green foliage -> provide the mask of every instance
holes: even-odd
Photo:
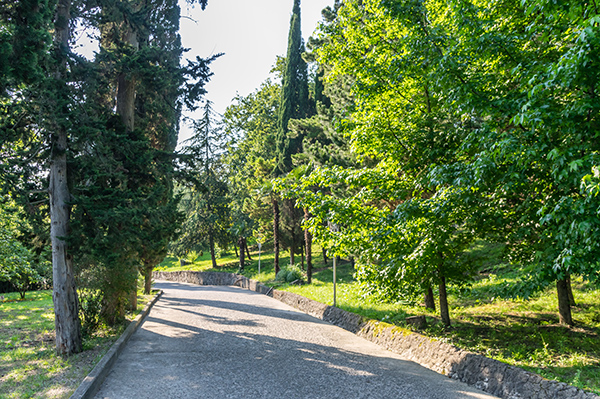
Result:
[[[0,281],[6,281],[11,283],[18,291],[23,300],[27,291],[43,281],[34,264],[34,255],[17,240],[17,220],[14,213],[15,205],[0,203]]]
[[[298,265],[288,265],[284,267],[276,274],[275,281],[279,282],[288,283],[294,282],[295,280],[303,280],[304,274]]]
[[[302,136],[288,134],[289,130],[288,124],[291,119],[300,119],[311,116],[313,112],[309,98],[307,65],[302,56],[305,50],[301,32],[300,0],[294,0],[294,4],[290,24],[287,54],[282,79],[282,88],[280,105],[278,111],[277,138],[277,168],[274,173],[280,175],[287,173],[293,168],[292,161],[292,155],[301,152]]]
[[[328,18],[311,44],[315,58],[325,70],[326,89],[348,81],[352,101],[339,101],[333,95],[332,108],[338,107],[335,129],[350,137],[352,149],[368,170],[351,165],[319,167],[299,183],[288,181],[286,191],[315,217],[306,223],[317,241],[341,254],[357,257],[357,275],[365,290],[384,298],[416,297],[423,288],[448,278],[458,285],[468,282],[473,270],[464,254],[475,238],[506,242],[509,260],[523,264],[521,271],[532,275],[511,287],[516,295],[530,295],[553,281],[579,274],[593,280],[598,279],[598,220],[597,177],[592,170],[598,163],[594,132],[598,130],[598,102],[592,99],[598,88],[597,11],[584,6],[506,0],[501,2],[381,1],[347,1],[327,11]],[[339,233],[323,229],[326,224],[340,225]]]
[[[79,310],[80,314],[82,337],[85,339],[92,337],[95,332],[96,334],[102,323],[102,294],[99,290],[82,289],[78,291],[78,295],[80,306]]]

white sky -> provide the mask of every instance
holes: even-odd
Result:
[[[198,6],[191,8],[180,0],[182,13],[181,32],[183,47],[192,49],[184,56],[193,60],[197,56],[205,58],[217,53],[226,53],[210,65],[214,74],[207,86],[208,93],[206,97],[214,103],[214,110],[222,114],[236,94],[247,95],[254,91],[268,77],[277,55],[285,55],[287,48],[287,41],[293,0],[209,0],[206,8],[203,12]],[[301,7],[302,33],[305,40],[312,34],[321,18],[321,10],[327,6],[332,6],[335,0],[302,0]],[[190,136],[190,130],[183,124],[180,135],[180,142]]]

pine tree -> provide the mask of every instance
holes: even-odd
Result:
[[[182,255],[191,250],[197,250],[207,244],[210,251],[213,268],[217,268],[215,245],[223,246],[228,238],[228,230],[230,222],[230,210],[228,198],[229,190],[227,183],[220,177],[225,175],[221,158],[224,152],[225,142],[222,129],[216,125],[214,120],[216,116],[210,101],[206,101],[202,118],[194,122],[194,135],[185,142],[184,154],[191,160],[192,167],[189,173],[192,185],[182,190],[182,209],[185,215],[185,220],[181,228],[181,237],[173,244],[176,254]]]

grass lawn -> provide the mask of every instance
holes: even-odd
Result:
[[[416,315],[426,315],[430,327],[418,332],[453,344],[457,346],[537,373],[546,378],[561,381],[600,395],[600,289],[579,280],[573,282],[574,294],[577,305],[573,309],[573,316],[577,325],[573,328],[562,327],[558,321],[556,291],[551,287],[528,300],[513,300],[503,298],[502,287],[515,281],[516,277],[511,274],[510,269],[487,263],[490,259],[481,259],[481,268],[487,270],[472,286],[469,291],[450,290],[449,301],[453,328],[447,329],[443,328],[436,313],[426,310],[422,305],[414,306],[402,303],[384,303],[362,295],[353,277],[353,269],[350,263],[342,261],[337,270],[337,306],[366,317],[409,328],[405,323],[405,317]],[[293,292],[326,304],[333,305],[333,274],[331,264],[325,265],[320,254],[320,248],[315,248],[313,255],[314,263],[313,284],[297,286],[274,283],[273,253],[261,254],[261,273],[258,275],[258,253],[252,253],[252,258],[242,274],[282,290]],[[162,263],[161,271],[190,270],[238,272],[235,256],[226,256],[218,262],[221,266],[212,270],[209,255],[205,255],[191,265],[181,267],[173,257]],[[283,266],[289,263],[289,255],[284,252],[279,263]],[[475,248],[472,255],[477,257],[482,248]],[[499,249],[488,246],[484,251],[495,251]]]
[[[112,344],[120,335],[124,328],[101,331],[91,338],[84,341],[84,352],[68,358],[63,358],[55,354],[54,317],[51,291],[27,292],[26,299],[20,302],[18,293],[2,294],[5,300],[0,300],[0,399],[15,398],[69,398],[85,377],[108,350]],[[139,296],[138,301],[138,312],[127,317],[133,319],[153,296]]]

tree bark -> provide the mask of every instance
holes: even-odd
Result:
[[[294,240],[292,235],[292,245],[291,245],[289,250],[290,252],[290,265],[294,265],[295,263],[295,251],[294,249],[295,243],[293,242]]]
[[[81,328],[79,317],[79,306],[72,262],[65,239],[69,234],[70,226],[70,195],[68,185],[67,159],[68,141],[68,133],[65,126],[57,124],[51,138],[52,142],[51,162],[49,179],[50,213],[51,226],[50,230],[52,249],[53,277],[53,298],[55,318],[56,342],[56,350],[59,355],[70,355],[82,351]],[[59,0],[55,21],[55,44],[59,67],[55,74],[56,81],[63,81],[70,36],[70,0]],[[60,115],[64,110],[55,110]]]
[[[246,240],[244,236],[240,236],[238,240],[238,245],[240,249],[239,254],[239,270],[242,271],[244,270],[245,262],[245,253],[244,249]]]
[[[448,328],[451,324],[449,313],[449,309],[447,299],[446,280],[440,270],[439,296],[440,314],[443,324]]]
[[[429,286],[426,291],[424,295],[425,305],[426,309],[429,309],[435,311],[435,309],[436,311],[434,294],[431,286]]]
[[[124,71],[120,71],[117,76],[117,86],[116,113],[120,116],[123,123],[126,127],[128,132],[132,132],[135,127],[134,123],[135,107],[135,80],[133,76]],[[126,20],[122,25],[126,25],[123,40],[136,51],[139,49],[139,45],[136,30]],[[130,311],[134,311],[137,307],[137,277],[132,283],[127,294],[128,300],[128,307]]]
[[[568,285],[566,279],[557,280],[557,294],[558,298],[559,318],[560,323],[565,325],[572,326],[574,325],[572,318],[570,300],[569,301]]]
[[[133,131],[135,124],[134,118],[135,112],[135,98],[136,94],[135,87],[135,78],[124,71],[121,71],[117,77],[117,98],[116,111],[121,117],[123,124],[127,127],[128,131]],[[137,34],[134,27],[125,22],[129,26],[125,27],[124,40],[135,52],[139,49],[139,44]]]
[[[252,262],[251,254],[250,254],[246,238],[245,240],[245,246],[246,254],[250,262],[251,260]]]
[[[306,254],[307,276],[307,280],[308,284],[311,284],[312,278],[312,236],[309,230],[307,228],[304,232],[305,236],[306,250]],[[304,209],[305,220],[307,220],[310,216],[308,209]]]
[[[274,240],[274,269],[276,275],[280,271],[279,258],[279,250],[280,246],[279,237],[279,225],[280,213],[279,204],[276,198],[272,199],[273,213],[274,219],[273,217]]]
[[[573,293],[571,280],[571,276],[569,274],[567,278],[566,278],[568,294],[569,296],[569,302],[571,306],[576,306],[576,304]]]
[[[149,265],[145,265],[144,270],[143,268],[144,274],[144,293],[145,295],[149,295],[151,293],[152,289],[152,274],[154,267],[155,266]]]
[[[218,268],[217,267],[215,252],[215,247],[214,238],[211,231],[209,235],[209,243],[211,258],[213,270],[214,269]]]

